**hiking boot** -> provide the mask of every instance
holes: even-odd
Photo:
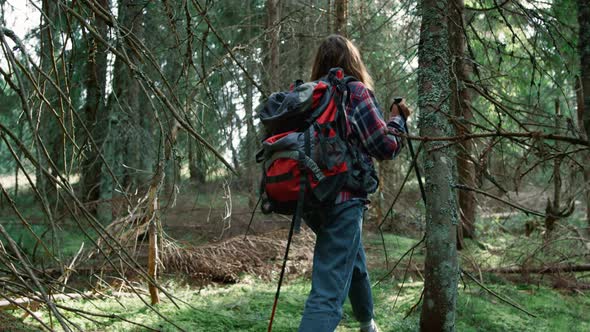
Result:
[[[360,332],[380,332],[380,331],[376,324],[374,320],[372,320],[368,323],[364,324],[361,323],[361,325]],[[363,326],[364,325],[366,326]]]

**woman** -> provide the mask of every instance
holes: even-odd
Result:
[[[298,332],[333,332],[342,318],[342,307],[347,295],[350,299],[355,317],[360,323],[360,332],[377,332],[378,329],[373,319],[373,303],[364,250],[361,239],[362,224],[367,196],[375,188],[368,188],[363,192],[341,191],[333,207],[317,212],[308,213],[304,217],[306,222],[316,234],[314,253],[311,291],[307,300]],[[397,134],[404,131],[404,119],[399,115],[402,111],[407,119],[411,112],[403,102],[392,107],[388,121],[384,121],[382,114],[373,94],[373,83],[361,58],[358,50],[350,40],[338,35],[332,35],[325,39],[319,47],[315,56],[312,71],[311,80],[317,80],[328,74],[330,68],[341,67],[346,75],[355,77],[360,81],[348,83],[351,98],[346,107],[350,139],[360,152],[364,166],[361,171],[375,173],[370,156],[381,160],[394,158],[401,150],[401,139]]]

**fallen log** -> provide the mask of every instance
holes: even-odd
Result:
[[[506,274],[548,274],[564,272],[586,272],[590,271],[590,264],[581,264],[577,265],[571,264],[561,264],[559,265],[546,266],[536,267],[519,267],[521,266],[505,267],[495,268],[483,270],[481,272],[495,273]]]

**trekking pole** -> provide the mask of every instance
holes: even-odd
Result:
[[[411,158],[412,161],[411,166],[415,171],[422,199],[424,204],[426,205],[426,196],[421,176],[420,171],[417,164],[417,157],[411,139],[406,138],[408,145]],[[382,281],[390,275],[394,270],[397,265],[403,258],[408,252],[413,251],[421,243],[425,240],[425,233],[421,240],[417,243],[409,250],[408,250],[389,272],[380,279],[377,282],[374,286],[378,285]],[[410,134],[407,124],[407,119],[404,113],[400,110],[400,115],[404,121],[404,127],[407,136],[411,135]],[[385,217],[379,226],[379,230],[381,235],[383,247],[387,256],[387,251],[385,243],[385,239],[381,227],[385,219]],[[400,97],[395,97],[390,109],[395,105],[399,104],[404,99]],[[406,175],[406,180],[409,175],[411,170],[410,169]],[[393,203],[390,209],[390,211],[393,207]]]
[[[288,237],[287,244],[284,256],[281,270],[278,284],[275,296],[271,314],[269,321],[267,332],[271,332],[277,307],[278,302],[282,283],[284,276],[288,259],[288,255],[295,227],[297,217],[301,217],[296,215],[292,220],[290,228]]]
[[[412,140],[408,138],[406,139],[412,160],[411,168],[412,166],[415,171],[422,199],[426,206],[426,196],[419,168],[418,167]],[[407,135],[411,135],[410,134],[407,124],[407,119],[404,113],[400,110],[400,115],[404,121],[404,128]],[[400,97],[395,97],[393,104],[398,105],[404,99]],[[398,108],[399,110],[399,105]]]

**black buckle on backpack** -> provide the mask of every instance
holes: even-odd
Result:
[[[343,69],[339,67],[335,67],[335,68],[330,69],[328,76],[328,82],[333,86],[341,93],[345,91],[346,91],[347,87],[344,81],[339,78],[338,77],[338,73],[341,71],[343,75]]]

